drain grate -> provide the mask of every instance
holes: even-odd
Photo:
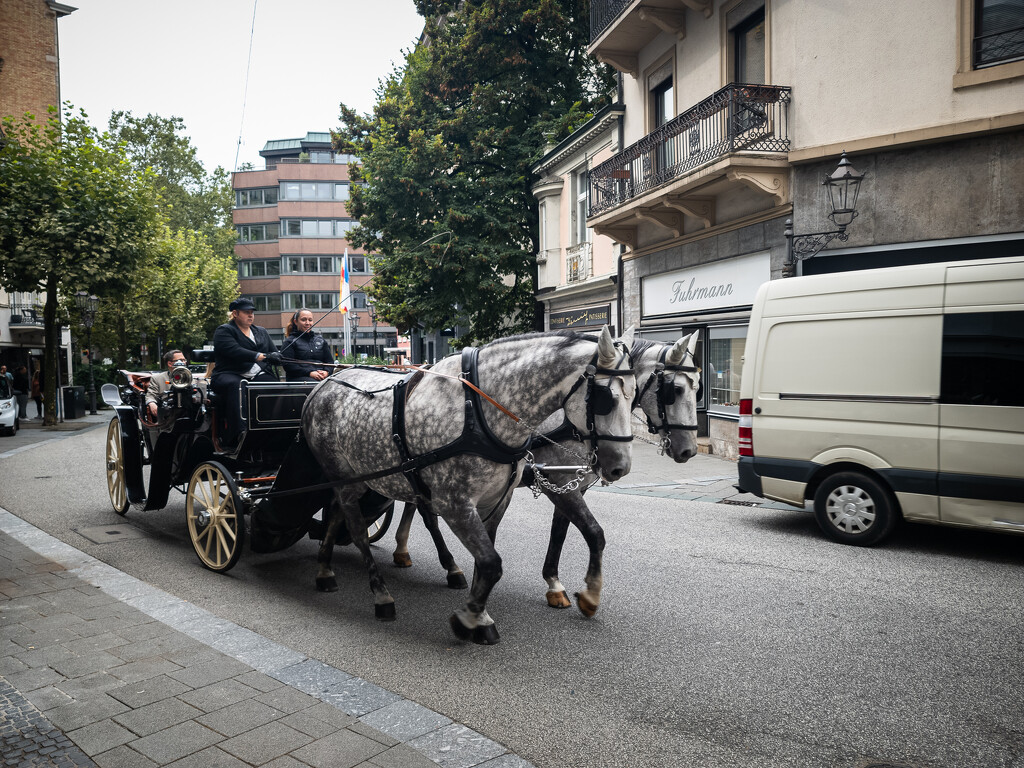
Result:
[[[718,503],[737,506],[752,507],[759,506],[761,502],[755,501],[748,501],[729,499],[721,499]],[[877,768],[884,768],[881,765]],[[903,768],[898,766],[895,768]]]
[[[95,544],[102,544],[132,539],[144,538],[144,534],[132,525],[124,524],[96,526],[75,529],[77,533]]]

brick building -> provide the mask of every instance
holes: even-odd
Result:
[[[0,118],[8,116],[19,117],[30,111],[39,122],[46,122],[49,106],[58,106],[61,102],[58,32],[58,20],[77,9],[51,0],[0,0]],[[41,367],[44,341],[42,307],[46,297],[41,293],[31,292],[8,293],[0,289],[0,362],[12,370],[22,365],[28,366],[30,373]],[[61,381],[66,382],[70,365],[70,331],[66,327],[62,330],[60,358],[62,362]]]
[[[397,347],[395,328],[377,322],[362,287],[372,279],[368,258],[362,251],[350,247],[345,235],[357,222],[349,216],[346,206],[351,182],[348,173],[349,156],[332,152],[330,133],[309,133],[302,139],[269,140],[260,154],[265,160],[265,169],[234,172],[232,181],[236,196],[233,221],[239,235],[235,250],[242,295],[252,298],[256,306],[256,320],[280,345],[288,322],[296,309],[309,308],[318,322],[316,328],[339,355],[343,352],[344,338],[342,315],[338,309],[342,266],[346,251],[349,259],[351,341],[354,353],[383,357],[385,349]]]

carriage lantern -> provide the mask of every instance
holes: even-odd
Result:
[[[824,178],[822,185],[826,187],[829,201],[830,211],[827,216],[838,229],[834,231],[794,235],[792,219],[787,219],[784,234],[788,243],[787,258],[783,271],[785,277],[794,276],[796,263],[812,257],[818,253],[830,242],[835,239],[845,242],[849,236],[846,229],[858,215],[856,205],[860,187],[865,175],[854,168],[843,151],[836,169]]]

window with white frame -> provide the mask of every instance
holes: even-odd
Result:
[[[574,196],[573,217],[570,244],[574,245],[590,241],[590,232],[587,226],[587,198],[588,192],[587,169],[585,164],[572,173],[572,192]]]
[[[281,260],[278,258],[265,260],[257,259],[248,259],[240,260],[238,265],[240,277],[244,278],[257,277],[275,277],[280,275],[281,271]]]

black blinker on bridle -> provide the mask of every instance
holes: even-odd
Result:
[[[572,430],[580,440],[590,442],[592,450],[596,450],[598,441],[630,442],[634,439],[632,433],[622,436],[597,433],[595,417],[609,415],[615,408],[615,397],[610,386],[595,384],[596,375],[616,376],[635,375],[628,353],[624,356],[629,367],[625,369],[612,369],[596,367],[598,353],[595,352],[594,358],[563,400],[563,408],[568,399],[585,381],[587,386],[584,398],[586,406],[586,424],[587,434],[581,435]],[[621,347],[621,343],[616,341],[616,347]]]

